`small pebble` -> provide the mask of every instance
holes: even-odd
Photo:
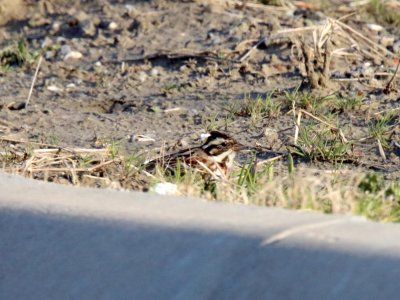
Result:
[[[56,22],[53,23],[51,29],[52,33],[53,31],[54,33],[59,31],[61,27],[61,23],[56,21]]]
[[[46,60],[50,60],[50,59],[54,58],[55,54],[54,51],[46,51],[45,54],[45,56],[44,56]]]
[[[383,36],[380,41],[380,44],[384,47],[392,46],[393,45],[395,40],[394,37]]]
[[[62,55],[66,55],[72,51],[70,46],[68,45],[65,45],[61,46],[61,47],[60,51]]]
[[[115,22],[110,22],[109,26],[108,24],[108,29],[113,31],[117,29],[118,28],[118,24]]]
[[[396,41],[393,45],[393,50],[395,54],[400,54],[400,40]]]
[[[159,75],[159,70],[157,68],[153,68],[151,71],[151,76],[155,76]]]
[[[153,187],[153,191],[157,194],[162,195],[178,195],[179,193],[177,185],[172,183],[166,182],[160,182],[162,183],[158,183]]]
[[[92,37],[96,35],[96,28],[93,23],[90,19],[86,19],[80,22],[80,27],[83,33],[87,36],[88,36]]]
[[[127,8],[128,13],[134,13],[136,10],[134,5],[126,4],[128,5],[125,5],[126,10]]]
[[[146,81],[146,80],[148,76],[145,72],[144,73],[143,71],[139,73],[138,76],[139,81],[143,82]]]
[[[65,44],[67,42],[66,38],[65,38],[61,36],[59,37],[57,37],[56,42],[58,44]]]
[[[382,29],[384,28],[380,25],[376,24],[367,24],[367,26],[366,24],[367,28],[373,31],[377,31],[376,32],[384,30]]]
[[[270,128],[266,128],[264,131],[264,135],[267,139],[271,141],[275,141],[278,140],[279,136],[278,137],[278,132],[275,130]]]
[[[46,48],[50,47],[53,43],[51,39],[49,37],[45,37],[45,38],[42,43],[41,46],[41,48]]]
[[[52,92],[59,93],[63,91],[63,90],[55,85],[51,85],[47,87],[47,91],[48,90]]]
[[[81,56],[83,56],[81,52],[76,51],[72,51],[70,52],[64,57],[64,61],[72,59],[74,60],[78,60],[79,59],[83,57]]]

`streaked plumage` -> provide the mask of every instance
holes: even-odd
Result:
[[[245,148],[244,146],[231,137],[224,133],[217,131],[212,131],[202,146],[187,149],[174,153],[166,155],[150,161],[146,165],[146,170],[154,170],[157,165],[158,165],[167,170],[175,172],[178,161],[185,167],[189,166],[195,168],[199,169],[205,174],[209,174],[211,172],[218,177],[226,177],[233,165],[234,159],[237,152]]]

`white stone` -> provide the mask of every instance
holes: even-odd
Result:
[[[158,183],[154,186],[153,190],[156,194],[163,195],[178,195],[179,193],[178,188],[176,184],[165,182],[161,182],[163,183]]]
[[[365,25],[368,26],[366,27],[373,31],[382,31],[383,29],[384,28],[380,25],[376,24],[369,24]]]
[[[55,85],[51,85],[47,87],[47,91],[48,89],[49,91],[59,93],[63,91],[64,90],[60,88]]]
[[[118,24],[117,23],[112,21],[113,22],[110,22],[108,26],[109,30],[113,30],[112,31],[117,29],[118,28]]]
[[[81,56],[83,56],[81,52],[76,51],[72,51],[68,53],[67,53],[65,57],[64,56],[64,60],[68,60],[70,59],[77,60],[81,58],[83,57]]]
[[[146,80],[148,76],[145,72],[144,73],[143,71],[138,74],[138,79],[142,82],[146,81]]]
[[[61,54],[66,55],[72,51],[70,46],[68,45],[63,45],[60,50]]]

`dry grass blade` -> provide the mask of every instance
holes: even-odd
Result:
[[[239,61],[242,62],[249,58],[253,51],[256,49],[263,43],[267,40],[266,36],[265,38],[262,38],[254,45],[239,58]]]
[[[300,128],[300,124],[302,115],[302,111],[300,110],[298,113],[297,119],[295,123],[295,132],[293,142],[296,146],[297,144]]]
[[[385,153],[381,142],[380,139],[377,139],[378,148],[380,155],[384,161],[385,159],[386,161],[386,155]]]
[[[31,98],[35,82],[36,82],[37,77],[42,61],[42,56],[40,56],[38,62],[31,85],[27,99],[25,105],[25,109],[27,109],[29,103]]]
[[[61,151],[63,151],[75,154],[99,154],[108,155],[109,153],[109,149],[107,148],[97,149],[77,148],[68,148],[58,147],[60,148],[52,149],[34,149],[33,152],[37,154],[53,154],[58,153]]]
[[[202,162],[197,160],[197,162],[212,178],[216,180],[220,180],[220,178],[212,171]],[[219,170],[221,174],[223,174],[222,170],[221,169]]]
[[[284,158],[287,155],[281,154],[283,155],[279,155],[272,158],[260,161],[257,161],[257,167],[268,163],[271,163],[277,160]]]
[[[394,80],[398,72],[400,64],[400,59],[396,67],[396,69],[393,75],[385,87],[383,91],[385,94],[389,94],[393,89],[392,85],[393,85]]]
[[[338,20],[335,21],[335,22],[344,29],[354,34],[354,35],[362,40],[370,46],[369,49],[373,51],[376,51],[376,53],[380,53],[374,49],[376,48],[379,49],[383,53],[392,57],[397,57],[397,55],[377,43],[366,37],[362,34],[349,26]]]
[[[380,115],[384,113],[390,112],[394,112],[398,110],[400,110],[400,107],[395,107],[397,108],[393,108],[387,109],[374,113],[374,115]]]

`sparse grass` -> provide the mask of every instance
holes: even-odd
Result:
[[[51,132],[45,135],[42,140],[42,143],[56,145],[60,144],[60,139],[55,133],[51,133]]]
[[[389,145],[387,139],[389,133],[393,126],[394,125],[390,125],[390,123],[396,116],[397,115],[393,112],[389,111],[384,113],[377,116],[377,118],[371,121],[368,126],[368,131],[371,137],[372,137],[377,140],[379,140],[383,147],[388,147]]]
[[[285,98],[289,108],[293,108],[294,107],[303,109],[313,114],[326,112],[328,105],[335,99],[335,95],[329,95],[322,97],[318,97],[307,91],[303,92],[299,92],[297,87],[294,91],[285,91]]]
[[[16,147],[2,142],[0,152],[0,162],[4,170],[42,180],[98,187],[109,187],[139,190],[147,190],[157,182],[171,182],[182,195],[199,196],[214,200],[255,204],[265,206],[272,206],[296,209],[311,209],[329,213],[342,213],[353,212],[376,220],[400,222],[400,183],[386,183],[382,177],[374,173],[366,175],[355,174],[341,170],[332,174],[316,170],[312,171],[294,167],[293,163],[288,162],[289,173],[276,175],[273,163],[259,165],[254,156],[245,164],[232,173],[230,178],[222,180],[206,179],[200,171],[178,164],[176,172],[168,174],[160,170],[152,175],[144,172],[143,161],[143,156],[138,153],[131,154],[125,157],[121,155],[111,146],[106,149],[87,149],[41,148],[31,149],[30,156],[25,150],[30,147]]]
[[[21,40],[14,42],[11,44],[0,50],[0,71],[4,72],[8,70],[12,67],[20,66],[26,63],[32,63],[39,55],[39,53],[29,49],[25,41],[21,39]]]
[[[178,89],[179,88],[178,84],[174,83],[176,82],[169,81],[167,82],[166,82],[162,88],[162,92],[167,95],[167,94],[171,94],[173,91]]]
[[[337,132],[325,127],[322,127],[317,124],[301,125],[297,146],[293,153],[311,161],[319,161],[335,163],[341,162],[347,158],[350,145],[343,142]]]
[[[227,110],[232,114],[237,116],[246,117],[250,117],[251,123],[254,126],[264,118],[276,118],[279,116],[281,109],[281,104],[278,100],[273,98],[273,92],[272,92],[263,97],[259,95],[254,99],[247,95],[244,100],[240,104],[236,104],[230,105]]]
[[[340,112],[347,112],[353,110],[359,109],[362,105],[364,100],[364,96],[347,96],[343,97],[337,97],[333,99],[332,103],[332,107]]]
[[[366,175],[359,184],[358,187],[363,196],[359,198],[356,204],[355,212],[375,220],[393,221],[398,222],[400,221],[400,184],[395,182],[386,185],[381,175],[374,173]]]
[[[370,14],[379,22],[397,27],[397,31],[400,31],[400,5],[397,1],[374,0],[370,0],[366,7],[367,12]]]
[[[202,124],[205,131],[208,132],[215,130],[222,125],[222,124],[219,113],[212,113],[214,114],[209,114],[209,115],[202,118]]]

